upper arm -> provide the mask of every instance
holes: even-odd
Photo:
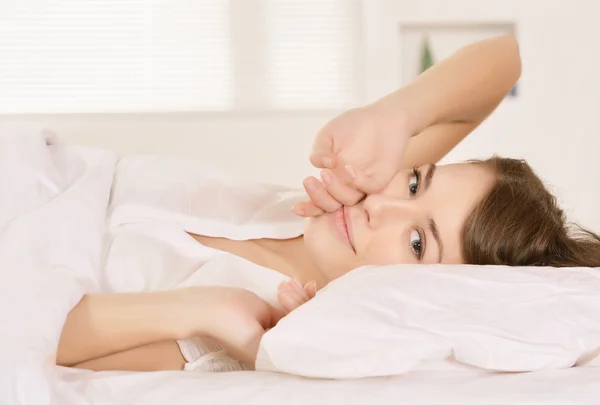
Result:
[[[412,137],[409,141],[402,163],[403,168],[410,168],[426,164],[438,162],[446,155],[480,124],[480,122],[450,122],[433,125],[429,127],[416,136]]]
[[[77,364],[72,367],[87,369],[95,371],[123,370],[124,371],[151,371],[174,370],[181,370],[185,367],[186,362],[182,354],[176,341],[162,341],[157,342],[87,361]]]

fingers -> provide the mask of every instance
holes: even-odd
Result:
[[[309,201],[303,201],[295,204],[292,208],[292,212],[296,215],[303,217],[313,217],[317,216],[322,215],[325,211],[315,205],[313,201],[307,200]]]
[[[294,298],[284,291],[280,290],[278,293],[278,300],[283,309],[284,309],[285,313],[289,313],[298,307],[303,304],[301,304],[294,300]]]
[[[315,139],[310,157],[311,164],[318,168],[332,168],[335,163],[333,153],[333,138],[329,129],[329,125],[327,125],[320,130]]]
[[[278,300],[279,302],[286,312],[290,312],[297,308],[311,299],[316,295],[316,283],[312,282],[308,283],[303,287],[298,280],[292,279],[292,280],[281,283],[278,290]]]
[[[346,176],[348,186],[353,188],[361,193],[361,198],[366,194],[371,194],[379,192],[384,188],[387,183],[379,181],[375,178],[367,174],[353,165],[345,165],[343,171]]]
[[[317,290],[317,285],[315,281],[311,281],[304,286],[304,290],[305,290],[310,300],[316,296]]]
[[[305,188],[308,195],[311,200],[297,203],[292,209],[293,213],[299,216],[306,217],[313,217],[321,215],[326,212],[333,212],[342,207],[342,205],[351,206],[357,203],[364,197],[364,193],[341,181],[339,177],[329,169],[326,169],[321,172],[322,182],[313,177],[308,177],[304,182]],[[354,176],[361,182],[363,176]]]
[[[333,212],[339,209],[343,205],[338,201],[327,191],[322,183],[313,177],[308,177],[303,182],[305,189],[309,197],[314,203],[318,207],[327,212]]]
[[[299,288],[293,284],[295,281],[283,282],[279,287],[278,295],[278,299],[281,305],[287,313],[292,311],[304,303],[309,300],[308,296],[301,286]]]
[[[315,152],[311,154],[309,159],[311,163],[314,167],[321,168],[331,168],[335,167],[336,161],[335,157],[331,154],[327,154],[322,152],[320,153]]]
[[[326,169],[321,171],[321,176],[324,185],[329,194],[338,202],[346,206],[352,206],[362,199],[364,194],[351,186],[344,183],[335,173]]]

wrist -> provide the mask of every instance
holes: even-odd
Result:
[[[436,113],[437,109],[426,88],[422,88],[419,83],[413,83],[376,101],[369,106],[373,110],[396,128],[402,126],[404,133],[408,133],[410,137],[417,135],[430,126],[435,124],[437,120]]]
[[[391,133],[400,136],[404,136],[411,137],[418,133],[417,130],[418,122],[413,118],[409,112],[409,110],[399,105],[393,105],[386,100],[381,100],[366,106],[366,108],[372,118],[372,121],[377,123],[378,130],[384,133]]]

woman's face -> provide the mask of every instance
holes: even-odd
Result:
[[[413,170],[401,170],[383,191],[377,194],[370,195],[356,205],[309,219],[306,224],[304,240],[314,262],[328,279],[334,279],[360,266],[371,264],[385,265],[392,264],[433,263],[456,264],[463,263],[461,241],[461,234],[465,221],[477,204],[486,194],[493,184],[493,175],[480,165],[472,164],[456,164],[442,166],[426,165]]]

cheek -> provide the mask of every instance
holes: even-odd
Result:
[[[368,264],[388,265],[395,264],[406,264],[416,262],[415,257],[411,253],[408,247],[408,241],[404,242],[401,235],[396,231],[387,231],[378,231],[365,247],[361,256],[363,261]]]

